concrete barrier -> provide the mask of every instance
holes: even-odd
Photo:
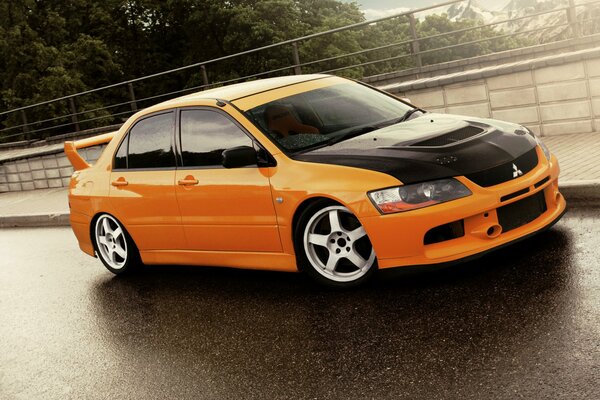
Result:
[[[70,178],[74,171],[63,150],[63,143],[45,146],[16,150],[8,154],[3,154],[5,161],[0,166],[0,193],[4,192],[25,191],[37,189],[68,187]],[[105,146],[96,146],[79,150],[87,162],[93,163],[98,159]]]
[[[505,120],[525,125],[540,136],[548,136],[577,133],[600,132],[600,47],[594,48],[457,73],[380,86],[380,88],[410,99],[415,105],[431,111]]]
[[[372,85],[379,86],[416,80],[416,79],[439,76],[460,72],[489,67],[519,61],[526,60],[591,48],[597,46],[600,41],[600,34],[597,34],[583,37],[566,39],[561,41],[508,50],[469,58],[456,60],[430,65],[364,77],[362,80]]]

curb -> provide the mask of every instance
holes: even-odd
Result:
[[[578,181],[559,183],[559,189],[565,198],[569,206],[577,207],[588,206],[600,206],[600,180],[587,180],[583,181]]]
[[[588,180],[584,181],[565,182],[559,184],[559,189],[571,207],[600,206],[600,180]],[[51,213],[49,214],[15,215],[5,216],[0,216],[0,228],[23,227],[65,227],[70,226],[69,213]]]
[[[69,213],[52,213],[50,214],[15,215],[4,216],[0,216],[0,228],[25,227],[49,227],[70,226]]]

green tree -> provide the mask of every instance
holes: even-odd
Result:
[[[220,57],[364,21],[364,17],[356,3],[343,3],[337,0],[181,0],[0,0],[0,109],[8,110]],[[298,47],[304,73],[327,71],[356,78],[413,67],[415,58],[410,54],[410,32],[408,18],[401,17],[299,42]],[[427,51],[422,58],[425,65],[494,52],[528,44],[528,40],[503,38],[484,40],[502,34],[489,27],[477,27],[474,21],[451,21],[443,14],[416,21],[421,49]],[[210,82],[231,81],[273,70],[279,71],[261,76],[292,74],[292,47],[287,45],[205,65]],[[121,122],[130,112],[128,87],[120,86],[115,88],[77,97],[75,105],[82,128]],[[203,82],[201,68],[189,68],[179,72],[137,82],[133,86],[140,108],[169,97],[161,95],[199,87]],[[39,130],[51,125],[53,129],[30,133],[31,138],[72,131],[69,101],[62,101],[26,110],[28,121],[54,120],[32,126],[30,130]],[[2,126],[10,128],[22,124],[20,112],[0,117],[0,136],[13,140],[20,137],[20,129],[2,130]],[[438,51],[434,49],[468,42],[472,44]],[[462,29],[466,31],[441,37],[437,35]]]

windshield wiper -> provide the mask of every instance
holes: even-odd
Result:
[[[368,126],[364,126],[350,131],[341,135],[332,138],[325,143],[326,146],[330,146],[340,142],[347,139],[367,133],[382,128],[379,126],[374,126],[370,125]]]
[[[425,113],[425,111],[419,108],[414,108],[407,111],[400,117],[387,122],[385,126],[388,126],[407,121],[413,114],[419,111]]]
[[[413,108],[404,113],[401,117],[386,121],[382,123],[375,125],[369,125],[360,127],[340,135],[334,137],[328,140],[310,148],[297,150],[296,153],[302,152],[308,150],[312,151],[320,148],[333,145],[345,140],[389,126],[403,122],[407,120],[413,114],[418,111],[425,113],[425,111],[419,108]]]
[[[370,125],[368,126],[364,126],[334,137],[319,143],[315,145],[303,148],[297,149],[291,154],[297,154],[302,153],[306,151],[311,151],[319,149],[325,147],[333,145],[347,139],[367,133],[382,128],[379,126],[374,126]]]
[[[398,117],[398,122],[394,122],[397,124],[401,122],[403,122],[409,119],[411,115],[412,115],[418,111],[420,111],[425,114],[425,110],[421,110],[420,108],[413,108],[404,113],[404,115],[399,118]]]
[[[424,113],[425,111],[419,108],[414,108],[405,112],[401,117],[386,121],[377,125],[370,125],[364,126],[335,137],[331,139],[324,144],[326,146],[330,146],[338,143],[344,140],[357,136],[380,129],[389,126],[394,125],[406,121],[412,115],[416,112],[420,111]]]

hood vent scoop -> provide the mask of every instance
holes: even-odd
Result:
[[[419,146],[438,147],[450,145],[454,144],[478,135],[485,131],[484,129],[474,126],[470,125],[451,132],[422,141],[411,144],[411,146]]]

